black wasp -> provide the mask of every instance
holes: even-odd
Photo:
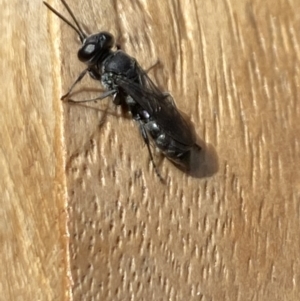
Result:
[[[139,65],[135,59],[118,49],[114,51],[112,49],[115,44],[113,35],[105,31],[94,34],[88,36],[82,29],[70,8],[64,0],[61,0],[76,25],[76,27],[63,16],[48,4],[44,2],[45,5],[55,14],[77,32],[82,43],[81,47],[78,51],[78,59],[87,65],[87,68],[82,72],[62,99],[67,99],[76,84],[88,73],[93,79],[101,81],[107,91],[95,99],[79,101],[77,102],[84,102],[103,99],[111,95],[113,96],[113,102],[117,105],[126,105],[132,116],[139,124],[142,136],[148,149],[151,161],[158,176],[162,180],[154,161],[151,149],[149,135],[161,152],[176,165],[181,169],[187,171],[191,168],[190,158],[193,148],[201,149],[196,143],[196,136],[190,122],[183,117],[179,112],[170,94],[161,92]]]

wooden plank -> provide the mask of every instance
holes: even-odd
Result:
[[[0,166],[1,172],[0,182],[1,208],[1,245],[0,300],[63,300],[68,291],[69,283],[67,272],[66,206],[66,185],[63,150],[62,123],[62,108],[58,96],[59,79],[52,64],[56,60],[53,45],[47,30],[47,14],[41,1],[22,2],[18,1],[2,1],[1,10],[1,86],[2,95],[1,100],[0,136],[1,144]]]
[[[150,76],[162,87],[173,95],[178,107],[191,117],[200,141],[204,145],[202,171],[199,177],[191,177],[178,170],[166,159],[158,166],[168,185],[160,184],[151,166],[148,154],[134,121],[124,117],[119,109],[115,110],[109,98],[101,103],[82,106],[63,104],[58,99],[70,86],[84,67],[77,59],[76,54],[79,45],[75,33],[37,1],[21,4],[13,1],[3,5],[1,22],[5,25],[1,53],[3,97],[1,103],[2,113],[0,137],[2,142],[0,161],[2,173],[1,180],[2,200],[1,239],[4,243],[0,258],[5,265],[0,274],[3,294],[14,300],[22,296],[24,300],[48,300],[68,298],[71,274],[73,283],[72,294],[75,300],[295,300],[299,294],[299,171],[299,63],[299,49],[297,1],[239,1],[233,0],[204,2],[190,1],[80,1],[69,3],[80,22],[92,33],[102,30],[110,31],[117,37],[125,51],[137,59],[145,70],[159,60],[162,64],[150,72]],[[95,91],[83,91],[84,87],[101,88],[99,84],[86,78],[75,96],[80,99],[95,95]],[[66,16],[66,11],[59,1],[51,4]],[[64,228],[68,219],[64,212],[68,197],[69,229]],[[109,113],[104,121],[102,111],[110,103]],[[66,237],[67,230],[70,236],[69,245]]]

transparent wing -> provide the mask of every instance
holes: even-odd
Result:
[[[187,146],[191,146],[195,144],[196,136],[191,122],[181,114],[177,108],[171,95],[166,93],[162,93],[141,68],[139,82],[124,78],[118,78],[115,83],[126,92],[125,93],[129,95],[144,109],[153,117],[164,131],[171,137],[178,142]]]

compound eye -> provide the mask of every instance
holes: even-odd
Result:
[[[78,53],[78,57],[80,61],[85,62],[86,62],[92,59],[95,55],[96,51],[96,47],[94,43],[91,43],[83,45],[83,47],[79,49]]]

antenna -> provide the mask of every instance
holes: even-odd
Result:
[[[47,3],[48,2],[43,1],[44,5],[56,15],[72,28],[76,31],[79,36],[82,43],[87,36],[87,35],[82,29],[74,15],[70,8],[64,0],[61,0],[63,4],[67,10],[71,17],[75,23],[77,27],[77,28],[68,20],[62,15]]]

